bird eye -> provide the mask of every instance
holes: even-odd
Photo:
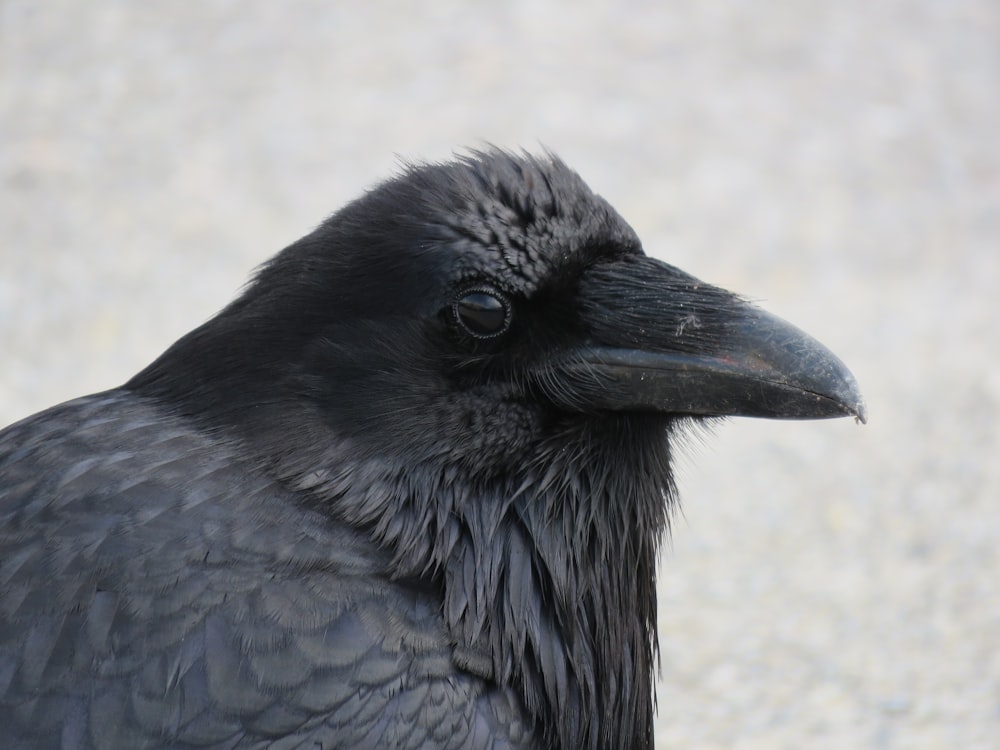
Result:
[[[474,289],[466,292],[452,305],[455,318],[467,332],[478,338],[488,338],[497,336],[504,332],[510,324],[511,312],[508,302],[491,289]]]

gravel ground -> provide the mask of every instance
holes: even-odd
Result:
[[[993,0],[712,1],[703,3],[396,2],[204,2],[197,4],[2,0],[0,21],[0,424],[62,400],[117,384],[232,297],[251,269],[405,159],[441,159],[457,147],[492,143],[556,150],[631,221],[651,252],[713,282],[741,291],[819,337],[853,367],[870,403],[870,424],[732,421],[692,440],[679,470],[684,509],[662,561],[658,748],[1000,748],[1000,307],[1000,6]]]

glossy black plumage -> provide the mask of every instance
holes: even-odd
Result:
[[[415,168],[363,196],[269,262],[239,299],[120,388],[55,407],[0,432],[0,721],[13,747],[345,747],[650,747],[652,740],[651,684],[655,642],[655,554],[671,508],[670,437],[681,419],[716,413],[801,417],[864,413],[856,387],[843,365],[798,330],[758,313],[735,296],[646,257],[630,227],[559,161],[488,152],[448,164]],[[764,359],[739,345],[748,338],[779,342]],[[785,366],[794,354],[810,373]]]

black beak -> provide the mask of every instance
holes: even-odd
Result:
[[[577,296],[582,310],[581,323],[591,339],[559,366],[570,392],[577,394],[579,408],[649,411],[671,414],[715,416],[746,416],[785,419],[812,419],[853,416],[863,423],[866,419],[865,405],[853,375],[832,352],[798,328],[743,301],[735,295],[702,282],[666,264],[644,256],[633,256],[596,267],[586,273]]]

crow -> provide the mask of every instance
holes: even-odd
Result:
[[[120,387],[50,408],[0,432],[0,725],[8,748],[649,748],[652,744],[656,553],[676,503],[671,471],[671,443],[686,424],[713,417],[817,418],[866,415],[856,381],[840,360],[808,335],[740,298],[646,255],[632,228],[558,158],[490,148],[442,163],[415,165],[366,193],[265,264],[238,298]]]

